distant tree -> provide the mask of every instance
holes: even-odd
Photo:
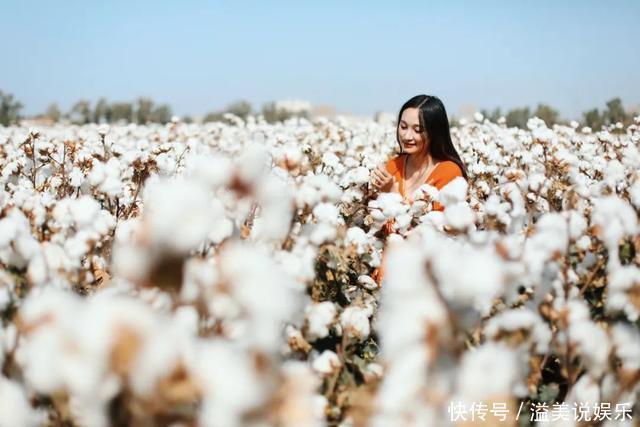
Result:
[[[606,103],[607,109],[604,113],[605,122],[608,124],[623,123],[628,123],[630,119],[627,114],[623,106],[622,102],[620,98],[614,98]]]
[[[85,100],[80,100],[74,104],[71,110],[69,115],[71,119],[74,123],[81,124],[86,124],[92,122],[92,114],[89,101]]]
[[[45,113],[45,117],[46,117],[55,123],[59,121],[62,115],[57,103],[52,103],[47,109]]]
[[[266,121],[270,123],[280,122],[294,116],[292,113],[282,109],[278,109],[275,102],[270,102],[263,105],[262,114]]]
[[[187,115],[185,115],[182,119],[183,122],[187,124],[190,124],[194,122],[193,118],[191,116]]]
[[[508,112],[506,116],[506,123],[508,127],[518,127],[522,129],[525,129],[528,121],[531,117],[531,113],[529,107],[522,108],[513,109]]]
[[[131,103],[125,102],[118,102],[111,104],[111,121],[116,122],[120,121],[131,122],[133,118],[133,107]]]
[[[500,118],[501,117],[502,117],[501,109],[498,107],[491,111],[484,109],[479,111],[485,118],[489,119],[492,123],[497,123]]]
[[[171,121],[172,115],[172,110],[168,105],[164,104],[158,106],[154,108],[150,115],[150,121],[154,122],[159,123],[165,124]]]
[[[533,114],[535,116],[543,120],[547,125],[547,126],[551,126],[559,122],[559,112],[548,105],[544,104],[539,104]]]
[[[145,124],[151,120],[151,114],[154,107],[154,103],[151,99],[142,97],[143,98],[139,98],[136,102],[137,106],[136,107],[136,120],[138,124]]]
[[[224,112],[213,112],[206,114],[203,119],[203,122],[208,123],[206,122],[210,122],[223,121],[224,120],[223,116]]]
[[[251,114],[252,110],[251,104],[249,102],[242,100],[233,103],[229,105],[225,108],[225,112],[233,114],[245,120],[247,116]]]
[[[211,112],[205,115],[203,122],[225,121],[224,114],[229,113],[233,114],[245,120],[252,112],[251,104],[244,100],[240,100],[232,103],[226,106],[223,110]]]
[[[107,123],[111,122],[111,108],[106,99],[101,97],[96,104],[94,110],[94,114],[93,121],[96,123],[107,122]]]
[[[13,94],[5,93],[0,90],[0,124],[6,126],[13,124],[17,124],[20,119],[20,110],[23,108],[23,104],[14,99]]]
[[[584,120],[584,124],[594,130],[600,129],[604,123],[604,119],[597,108],[596,108],[583,113]]]

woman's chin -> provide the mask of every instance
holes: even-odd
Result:
[[[411,154],[413,154],[417,152],[417,146],[408,146],[404,145],[403,148],[404,153]]]

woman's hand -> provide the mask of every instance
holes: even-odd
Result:
[[[374,188],[382,192],[389,192],[393,186],[394,180],[393,176],[386,170],[384,166],[378,166],[378,168],[372,171],[371,176],[371,183]]]

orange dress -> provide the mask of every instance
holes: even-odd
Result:
[[[439,190],[456,177],[463,176],[461,169],[455,162],[449,160],[445,160],[437,163],[429,175],[425,180],[425,184],[431,185],[435,187]],[[411,203],[413,202],[409,196],[405,194],[404,172],[406,163],[407,155],[399,155],[388,161],[386,165],[386,169],[394,178],[399,185],[398,191],[402,195],[406,202]],[[384,274],[385,250],[383,249],[381,264],[372,274],[372,278],[380,285]],[[394,232],[393,227],[394,220],[392,219],[386,222],[383,228],[386,236]],[[432,204],[432,210],[440,211],[444,211],[444,207],[435,200]]]

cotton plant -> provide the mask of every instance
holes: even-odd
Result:
[[[40,129],[0,128],[0,261],[4,269],[0,278],[2,383],[11,397],[13,423],[39,423],[39,416],[64,416],[82,425],[106,425],[123,416],[142,422],[168,414],[199,425],[442,425],[448,422],[447,404],[452,401],[504,402],[512,408],[538,400],[633,402],[637,398],[637,292],[640,243],[638,235],[640,121],[626,127],[614,124],[597,131],[574,124],[551,126],[536,118],[520,130],[479,116],[450,130],[470,179],[457,178],[440,190],[424,184],[407,204],[395,193],[374,194],[368,186],[369,171],[387,160],[397,146],[393,124],[384,121],[300,118],[270,125],[261,117],[226,117],[218,122],[202,124],[171,123],[140,126],[57,125]],[[381,263],[385,246],[386,279],[381,288],[370,276]],[[380,230],[391,222],[395,231],[384,239]],[[436,201],[445,207],[444,213],[429,209]],[[35,396],[45,396],[53,403],[47,408]],[[554,395],[554,383],[563,385]]]

